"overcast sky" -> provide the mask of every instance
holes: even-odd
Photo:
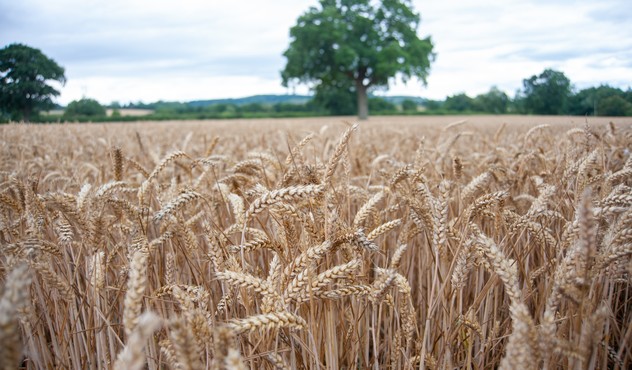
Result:
[[[65,67],[67,81],[57,102],[64,104],[84,96],[95,98],[102,103],[138,101],[151,102],[159,100],[182,101],[248,96],[258,94],[283,94],[289,91],[281,86],[280,72],[286,63],[282,54],[289,44],[289,29],[309,6],[318,4],[318,0],[178,0],[0,0],[0,48],[12,43],[22,43],[39,49]],[[607,84],[625,89],[632,85],[632,8],[629,0],[415,0],[414,7],[422,18],[419,35],[432,37],[437,55],[426,87],[416,81],[392,84],[386,95],[408,95],[439,99],[461,92],[474,96],[495,85],[512,96],[521,86],[522,80],[549,68],[563,71],[577,88]],[[307,93],[307,89],[298,87],[296,93]]]

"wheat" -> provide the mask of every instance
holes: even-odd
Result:
[[[116,147],[112,149],[111,153],[111,157],[114,176],[114,181],[122,181],[123,175],[123,157],[121,148]]]
[[[311,197],[316,197],[322,193],[325,188],[321,185],[306,185],[302,186],[296,186],[274,190],[266,193],[252,203],[246,213],[245,218],[246,220],[262,211],[267,207],[278,202],[290,202],[305,199]]]
[[[232,320],[227,324],[232,331],[238,334],[256,331],[254,330],[266,331],[283,328],[299,330],[307,326],[306,321],[301,317],[289,312],[275,312],[273,313],[252,316],[242,319],[238,319]]]
[[[327,165],[324,178],[322,184],[330,184],[333,177],[335,171],[340,161],[349,142],[352,133],[358,128],[358,124],[355,124],[345,131],[340,140],[333,154],[330,158]]]
[[[530,143],[530,139],[534,136],[541,131],[550,127],[550,125],[548,124],[542,124],[533,127],[527,131],[527,132],[524,137],[524,145],[526,146]]]
[[[308,300],[311,294],[317,294],[329,285],[340,279],[344,279],[349,277],[361,266],[361,262],[359,259],[355,259],[344,264],[333,267],[321,273],[313,279],[307,288],[302,287],[299,289],[293,288],[295,289],[289,288],[286,292],[286,301],[292,299],[299,303]]]
[[[375,117],[363,123],[357,146],[351,144],[359,125],[333,130],[336,118],[242,121],[68,125],[8,125],[0,130],[0,286],[0,368],[258,369],[377,368],[407,369],[498,368],[586,369],[601,368],[626,369],[632,365],[629,324],[632,314],[628,302],[632,260],[632,188],[630,183],[632,127],[626,120],[589,118],[590,126],[578,127],[567,118],[468,117],[468,133],[459,128],[461,118]]]
[[[196,199],[201,198],[201,195],[192,191],[188,191],[190,192],[185,192],[179,195],[172,201],[166,205],[159,211],[154,215],[154,220],[159,221],[170,215],[171,215],[189,203]]]
[[[526,306],[523,303],[515,302],[511,304],[512,328],[513,329],[508,341],[506,353],[500,363],[499,369],[537,369],[537,359],[535,350],[532,346],[531,342],[531,338],[533,334],[533,323]]]
[[[490,172],[484,172],[479,175],[471,180],[461,191],[461,196],[464,201],[467,201],[476,196],[480,191],[486,187],[491,180],[492,177]]]
[[[12,269],[7,278],[0,301],[0,367],[7,370],[18,368],[22,357],[22,342],[18,325],[18,312],[27,304],[31,279],[28,269],[28,265],[24,264],[20,264]]]
[[[522,297],[519,286],[517,268],[514,260],[509,259],[505,255],[491,239],[481,234],[476,238],[475,243],[481,252],[485,257],[488,264],[499,277],[503,283],[507,293],[512,302],[520,302]]]
[[[138,320],[138,324],[129,338],[125,348],[120,352],[116,361],[113,367],[115,369],[120,369],[141,370],[146,364],[146,356],[143,352],[143,349],[147,341],[154,332],[159,329],[162,324],[161,319],[155,314],[151,312],[146,312],[141,315]]]
[[[200,358],[199,359],[201,351],[194,337],[191,329],[184,318],[175,318],[168,323],[169,331],[169,337],[172,344],[176,362],[179,368],[186,370],[193,370],[202,368]]]
[[[123,323],[126,335],[129,337],[137,326],[142,308],[142,303],[147,281],[147,265],[148,253],[144,246],[133,253],[130,263],[128,280],[127,285],[127,289],[124,300]]]
[[[305,252],[298,255],[293,262],[289,264],[284,268],[282,276],[284,281],[294,278],[298,273],[308,268],[311,264],[316,263],[321,259],[332,249],[333,245],[330,241],[326,241],[321,244],[308,248]]]
[[[218,272],[216,275],[218,279],[223,280],[227,282],[232,285],[236,285],[245,288],[249,288],[260,294],[269,295],[275,298],[276,301],[280,301],[280,297],[273,287],[266,281],[247,274],[237,272],[227,271],[222,272]]]
[[[29,261],[30,266],[35,270],[46,284],[47,288],[54,288],[64,300],[70,301],[74,299],[74,294],[73,290],[71,286],[66,279],[58,274],[45,263],[43,262],[39,262]]]
[[[370,213],[375,211],[376,205],[384,198],[385,194],[382,190],[368,200],[360,209],[356,214],[353,221],[352,228],[356,229],[360,228],[368,217]]]

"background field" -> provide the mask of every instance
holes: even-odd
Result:
[[[373,117],[356,127],[350,117],[134,123],[0,126],[0,282],[0,363],[27,368],[214,369],[262,368],[523,369],[626,369],[632,365],[632,307],[631,300],[632,206],[632,123],[628,119],[524,116],[445,116],[437,117]]]

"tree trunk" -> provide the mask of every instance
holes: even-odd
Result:
[[[368,104],[367,87],[360,81],[356,81],[357,102],[358,116],[358,120],[364,120],[368,119]]]
[[[23,116],[22,118],[24,123],[30,123],[31,114],[32,110],[29,108],[24,108],[23,111]]]

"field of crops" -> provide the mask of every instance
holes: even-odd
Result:
[[[0,364],[2,369],[380,369],[629,369],[632,365],[632,121],[601,118],[480,116],[472,117],[377,117],[357,125],[342,118],[60,125],[0,125]]]

